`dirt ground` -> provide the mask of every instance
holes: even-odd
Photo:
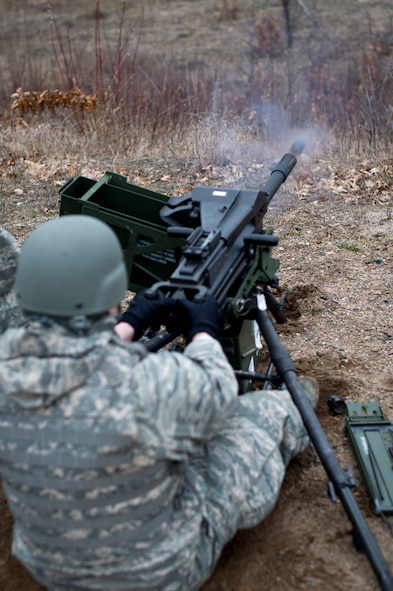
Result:
[[[278,275],[287,299],[286,309],[288,322],[276,328],[299,373],[314,376],[320,384],[320,400],[316,414],[340,464],[345,468],[351,463],[358,482],[353,494],[389,567],[393,573],[392,534],[380,516],[373,513],[345,433],[345,415],[332,415],[326,401],[333,393],[348,401],[378,401],[388,418],[393,421],[393,222],[392,207],[393,159],[376,162],[359,159],[351,165],[306,155],[300,157],[296,171],[273,201],[264,225],[272,228],[280,240],[274,255],[282,261]],[[332,502],[327,492],[328,480],[324,469],[309,447],[289,465],[278,503],[271,515],[257,528],[239,533],[225,549],[213,577],[203,586],[203,591],[287,591],[303,589],[309,591],[375,591],[379,586],[367,557],[354,548],[351,524],[340,501]],[[18,158],[5,141],[0,144],[0,182],[1,224],[22,241],[37,224],[57,215],[59,203],[58,187],[75,173],[97,178],[108,169],[113,169],[104,155],[99,161],[57,163],[37,156]],[[204,167],[179,160],[131,161],[125,157],[117,160],[115,172],[125,173],[129,181],[169,194],[179,194],[179,188],[200,184],[256,187],[265,181],[269,162],[229,163],[224,168],[210,164]],[[4,591],[36,591],[42,589],[10,554],[12,519],[4,498],[0,492],[0,588]],[[178,2],[180,7],[189,10],[190,3]],[[180,35],[181,17],[174,30]],[[168,10],[175,3],[167,2]],[[297,19],[305,18],[301,11]]]
[[[347,401],[378,401],[389,418],[393,421],[393,338],[392,319],[393,219],[391,213],[391,186],[377,187],[380,174],[393,173],[393,161],[376,171],[366,162],[351,170],[322,169],[320,164],[304,164],[300,156],[298,172],[274,199],[264,226],[273,227],[280,241],[275,254],[281,261],[279,278],[287,297],[288,323],[276,327],[299,372],[313,376],[319,381],[321,393],[317,416],[341,465],[352,465],[358,480],[354,495],[389,566],[393,569],[391,532],[380,517],[371,512],[369,499],[361,482],[344,430],[345,416],[331,414],[327,405],[328,396],[335,394]],[[371,591],[379,588],[366,556],[355,550],[351,534],[351,525],[340,502],[332,502],[327,493],[327,476],[321,464],[316,465],[312,449],[308,447],[289,467],[278,504],[267,520],[253,530],[240,532],[225,550],[214,575],[202,591],[284,591],[294,589],[351,591],[356,590]],[[19,189],[23,181],[26,195],[30,182],[39,198],[30,205],[38,216],[32,226],[56,215],[58,200],[52,188],[58,174],[41,182],[42,190],[37,193],[37,176],[27,174],[32,165],[24,163],[16,177],[4,176],[0,192],[16,196],[7,205],[8,229],[20,238],[28,232],[29,198],[21,213]],[[37,591],[39,587],[24,569],[10,554],[12,518],[1,496],[0,553],[0,588],[6,591]],[[230,165],[222,168],[212,166],[204,170],[183,169],[180,174],[185,183],[199,184],[203,177],[213,186],[242,186],[245,168]],[[162,166],[178,170],[178,162],[157,164],[154,172],[151,163],[128,166],[130,181],[146,172],[146,180],[153,187],[165,180],[169,194],[176,177],[162,176]],[[365,190],[352,185],[355,179],[375,179],[376,184]],[[255,167],[253,183],[262,175],[260,168]]]

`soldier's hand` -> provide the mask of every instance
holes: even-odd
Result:
[[[137,293],[126,312],[121,315],[119,319],[119,330],[123,323],[127,323],[133,327],[134,331],[133,340],[139,339],[147,328],[150,327],[157,330],[161,324],[166,325],[169,321],[170,317],[175,305],[175,301],[171,298],[156,294],[151,297],[146,295],[146,291],[144,290]],[[118,330],[115,331],[121,336]]]
[[[220,306],[213,296],[208,296],[204,301],[191,301],[187,299],[183,299],[178,302],[178,313],[181,319],[185,323],[187,339],[191,339],[196,334],[200,332],[205,332],[209,334],[215,339],[219,339],[224,329],[225,319]]]

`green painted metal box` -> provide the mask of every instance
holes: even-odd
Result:
[[[371,401],[366,403],[347,403],[347,410],[346,431],[366,489],[370,497],[372,507],[375,513],[383,515],[393,531],[393,425],[385,416],[378,402]]]
[[[110,226],[116,234],[122,247],[129,277],[129,290],[136,291],[149,287],[155,282],[167,280],[179,263],[185,241],[183,238],[168,236],[166,224],[161,220],[159,212],[169,199],[168,196],[128,183],[125,176],[108,171],[97,181],[81,176],[72,178],[59,189],[61,198],[60,215],[82,214],[99,218]]]

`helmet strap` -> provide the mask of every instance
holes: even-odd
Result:
[[[68,325],[74,332],[81,334],[85,333],[89,331],[93,323],[93,319],[88,317],[85,315],[76,315],[66,320]]]

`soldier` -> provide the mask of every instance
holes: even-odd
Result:
[[[9,234],[6,230],[0,227],[0,332],[2,332],[10,326],[19,326],[23,321],[22,315],[20,309],[17,304],[13,288],[15,278],[19,249],[19,245],[15,238]]]
[[[150,323],[166,320],[169,311],[179,314],[190,339],[183,353],[165,351],[150,353],[138,342],[126,343],[114,330],[121,301],[127,289],[127,276],[121,248],[115,235],[107,225],[89,216],[69,216],[49,221],[33,231],[22,246],[16,280],[17,301],[27,313],[28,326],[7,330],[0,338],[0,471],[8,502],[15,519],[12,552],[49,591],[118,590],[192,591],[199,589],[212,572],[222,550],[239,528],[249,528],[260,522],[275,506],[287,464],[308,442],[303,422],[287,391],[254,392],[238,397],[237,381],[218,340],[224,324],[216,301],[174,303],[170,298],[148,299],[141,291],[125,316],[135,340]]]

